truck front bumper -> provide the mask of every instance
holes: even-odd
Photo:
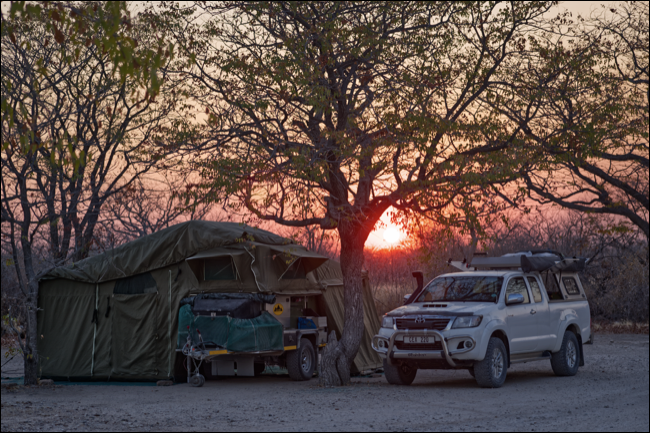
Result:
[[[468,335],[455,335],[451,337],[445,337],[441,332],[434,330],[425,330],[397,330],[389,338],[377,334],[372,341],[372,347],[383,359],[394,360],[440,360],[444,359],[452,368],[457,366],[457,362],[452,358],[457,355],[465,354],[476,348],[476,342],[472,336]],[[403,340],[406,337],[412,337],[415,336],[429,337],[434,336],[437,342],[441,342],[442,350],[412,350],[398,349],[395,345],[395,341]],[[471,347],[466,347],[462,349],[450,350],[450,347],[455,347],[450,342],[457,344],[456,342],[471,342]]]

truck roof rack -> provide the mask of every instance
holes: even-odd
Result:
[[[449,260],[448,264],[464,271],[487,270],[522,270],[525,272],[540,272],[549,270],[553,272],[578,272],[584,270],[588,259],[573,257],[575,258],[567,258],[561,253],[550,250],[537,250],[507,254],[500,257],[492,257],[482,256],[474,257],[468,264],[464,259],[462,263]]]

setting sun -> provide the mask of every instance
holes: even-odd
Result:
[[[390,244],[394,244],[399,242],[402,236],[401,232],[396,228],[394,227],[388,227],[384,232],[383,237],[386,242]]]

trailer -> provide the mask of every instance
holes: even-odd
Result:
[[[154,381],[171,379],[181,383],[196,376],[195,382],[220,376],[251,376],[268,365],[286,366],[295,380],[306,380],[317,367],[319,354],[328,332],[334,331],[339,339],[343,328],[344,304],[342,273],[338,263],[271,232],[236,223],[203,221],[189,221],[156,232],[68,266],[54,268],[39,280],[38,311],[38,332],[39,370],[42,379],[109,381]],[[369,287],[364,279],[364,321],[366,328],[358,355],[353,362],[353,370],[362,371],[381,367],[381,360],[371,348],[371,339],[380,326]]]
[[[327,339],[327,316],[318,316],[314,310],[317,306],[316,296],[292,297],[279,295],[235,294],[206,294],[184,299],[179,314],[179,346],[177,350],[184,358],[184,368],[187,373],[187,382],[196,387],[204,386],[207,376],[211,378],[233,376],[259,376],[269,365],[286,368],[292,381],[309,381],[318,367],[321,349],[325,347]],[[180,348],[182,338],[186,339]]]

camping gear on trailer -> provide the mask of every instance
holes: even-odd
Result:
[[[318,308],[321,316],[327,316],[328,328],[337,332],[339,338],[343,323],[343,286],[340,265],[272,233],[235,223],[191,221],[173,226],[72,265],[53,269],[39,281],[38,343],[40,370],[43,378],[86,380],[159,380],[174,376],[177,364],[176,348],[186,342],[177,343],[179,311],[190,295],[219,296],[232,300],[238,295],[278,297],[287,307],[290,323],[307,314],[299,307],[306,302],[311,309]],[[354,361],[354,370],[361,371],[379,367],[382,363],[370,348],[370,338],[379,328],[379,322],[366,278],[364,284],[364,322],[366,328],[359,354]],[[228,330],[233,329],[233,316]]]
[[[205,349],[214,349],[225,350],[229,352],[249,352],[280,351],[284,350],[283,341],[283,326],[267,312],[263,312],[255,318],[249,319],[226,316],[215,316],[197,315],[192,312],[190,305],[184,305],[179,312],[178,337],[179,350],[186,342],[188,334],[195,346]]]
[[[252,319],[262,314],[261,303],[248,299],[216,299],[204,298],[200,295],[198,295],[191,307],[192,312],[196,315],[221,316],[228,316],[240,319]]]

